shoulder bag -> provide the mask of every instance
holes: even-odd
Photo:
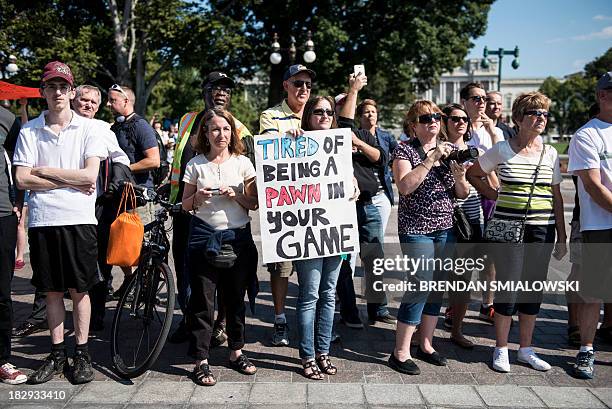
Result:
[[[539,162],[536,168],[527,203],[524,214],[521,220],[508,220],[493,216],[488,222],[484,234],[484,239],[489,242],[506,243],[520,243],[523,241],[525,225],[527,216],[540,169],[543,157],[546,149],[546,145],[544,145],[540,157]],[[495,214],[495,209],[492,213]]]

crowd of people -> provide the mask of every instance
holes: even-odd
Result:
[[[111,266],[106,263],[109,230],[118,209],[112,190],[125,180],[150,188],[157,187],[163,162],[170,161],[167,179],[170,202],[181,203],[182,211],[173,214],[172,248],[182,320],[168,340],[175,344],[188,343],[188,355],[194,359],[193,380],[200,385],[211,386],[218,382],[208,360],[210,349],[227,342],[230,368],[249,376],[258,370],[243,351],[246,333],[244,298],[248,287],[257,280],[258,254],[251,230],[249,211],[258,209],[253,133],[231,113],[231,97],[236,81],[220,71],[210,72],[202,82],[203,111],[186,113],[167,134],[155,116],[149,122],[135,113],[135,93],[127,86],[116,84],[109,87],[107,105],[115,118],[112,125],[94,118],[102,103],[102,92],[92,85],[76,85],[69,66],[55,60],[44,67],[40,88],[48,109],[30,121],[22,110],[22,125],[10,111],[0,107],[0,380],[12,384],[46,382],[66,370],[75,384],[93,381],[94,373],[88,347],[89,333],[103,331],[107,302],[124,294],[132,268],[122,267],[126,280],[113,292]],[[310,95],[317,77],[314,71],[300,64],[290,66],[283,76],[284,100],[261,113],[258,133],[298,136],[307,131],[351,128],[353,182],[348,195],[355,208],[362,252],[268,264],[274,308],[273,346],[290,346],[288,319],[285,312],[289,278],[296,273],[299,290],[296,305],[297,342],[304,377],[318,381],[339,373],[330,355],[337,295],[342,325],[355,329],[363,328],[353,281],[358,257],[364,269],[368,324],[396,324],[395,348],[390,352],[389,367],[414,376],[421,372],[410,350],[416,343],[416,359],[440,366],[448,365],[446,356],[434,346],[434,334],[443,303],[442,291],[407,291],[395,316],[389,308],[386,293],[374,290],[384,277],[374,274],[374,261],[385,257],[385,230],[395,201],[393,183],[399,192],[397,232],[404,256],[411,258],[479,257],[495,225],[520,226],[520,238],[495,247],[479,273],[483,281],[545,281],[551,256],[560,259],[568,252],[558,153],[541,138],[549,119],[550,99],[538,91],[517,96],[512,106],[512,127],[500,120],[502,95],[473,82],[462,87],[460,100],[440,108],[433,101],[417,100],[407,110],[402,127],[407,139],[399,141],[378,126],[378,106],[373,99],[358,100],[358,94],[367,84],[367,77],[360,73],[350,74],[346,91],[335,97]],[[597,330],[602,300],[609,301],[612,273],[610,252],[601,252],[601,245],[612,244],[612,72],[600,77],[595,90],[598,105],[591,120],[575,133],[569,146],[569,171],[574,175],[580,207],[571,224],[570,245],[572,276],[582,282],[581,292],[568,293],[570,342],[579,347],[573,374],[586,380],[594,376],[594,339],[596,331],[609,341],[612,336],[612,318],[608,313]],[[495,326],[495,347],[490,361],[495,371],[510,372],[508,338],[513,315],[519,314],[519,361],[541,372],[552,368],[532,347],[533,332],[542,300],[541,291],[524,300],[517,291],[483,291],[479,317]],[[10,287],[14,270],[24,268],[25,208],[27,216],[32,282],[36,290],[31,316],[14,330]],[[49,328],[51,354],[28,376],[11,364],[11,336],[22,337]],[[462,348],[474,348],[474,342],[463,334],[462,325],[470,300],[469,292],[451,292],[443,323],[451,330],[451,341]],[[460,277],[427,263],[406,279],[420,281],[471,280],[472,270]],[[72,299],[75,348],[70,362],[64,337],[65,293]],[[136,210],[143,223],[153,220],[155,208],[150,203]],[[210,256],[210,246],[224,247],[225,261]]]

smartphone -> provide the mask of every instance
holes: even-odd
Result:
[[[220,189],[218,188],[210,188],[212,189],[208,189],[211,193],[213,195],[220,195]]]
[[[360,73],[364,75],[365,75],[365,68],[363,64],[359,65],[354,65],[354,75],[356,76]]]

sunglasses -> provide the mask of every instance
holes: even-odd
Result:
[[[334,116],[334,112],[333,110],[323,109],[314,109],[312,112],[313,115],[318,116],[322,116],[325,114],[329,117],[330,117]]]
[[[468,98],[468,99],[473,101],[477,103],[486,102],[484,103],[489,102],[490,98],[485,96],[486,97],[476,95]]]
[[[461,121],[467,124],[468,122],[469,124],[469,118],[466,116],[450,116],[449,118],[452,122],[457,123],[458,123]]]
[[[431,114],[427,114],[418,116],[418,122],[422,124],[428,124],[432,122],[433,121],[440,121],[440,120],[442,116],[440,113],[435,113]]]
[[[59,90],[61,94],[67,94],[72,88],[71,86],[67,84],[62,84],[64,85],[46,85],[42,86],[43,90],[50,90],[55,93]]]
[[[307,89],[311,89],[312,87],[312,82],[310,81],[299,80],[295,80],[290,82],[297,88],[300,88],[304,86],[305,85]]]
[[[223,92],[229,95],[231,95],[232,91],[232,89],[230,88],[218,85],[214,86],[211,86],[209,89],[213,92]]]
[[[109,91],[116,91],[120,93],[127,99],[129,99],[129,98],[127,94],[120,85],[117,84],[113,84],[109,89]]]
[[[528,110],[530,111],[525,111],[525,115],[540,117],[548,118],[552,115],[548,112],[546,111]]]

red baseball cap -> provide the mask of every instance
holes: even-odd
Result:
[[[43,73],[41,80],[43,83],[54,78],[60,78],[66,81],[72,86],[74,85],[74,81],[72,73],[69,66],[61,62],[57,61],[52,61],[47,64],[44,68]]]

